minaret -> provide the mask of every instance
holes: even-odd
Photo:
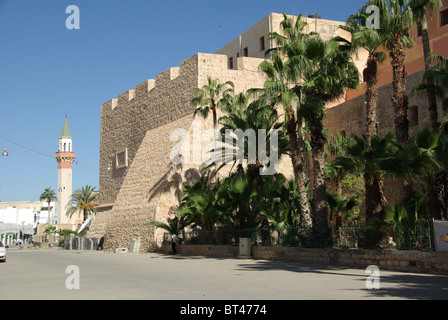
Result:
[[[57,196],[58,200],[57,207],[57,224],[73,224],[71,220],[66,215],[66,207],[72,195],[72,168],[75,157],[73,150],[72,138],[70,133],[66,115],[65,119],[59,140],[59,145],[58,152],[56,152],[56,159],[58,163],[58,187]]]

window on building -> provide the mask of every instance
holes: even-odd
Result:
[[[443,113],[448,113],[448,97],[442,100],[442,109]]]
[[[448,25],[448,9],[443,10],[445,11],[440,12],[440,24],[441,26]]]
[[[116,152],[116,169],[124,168],[128,166],[128,155],[127,148]]]
[[[265,44],[265,38],[264,36],[260,38],[260,51],[264,51],[266,49]]]
[[[234,69],[233,57],[231,57],[228,59],[229,63],[229,69]]]
[[[411,106],[409,109],[409,125],[411,126],[415,126],[419,124],[419,119],[418,106]]]
[[[245,47],[243,50],[243,55],[244,57],[248,57],[248,47]]]
[[[238,53],[240,52],[236,53],[237,58],[241,57],[240,56],[240,53]]]

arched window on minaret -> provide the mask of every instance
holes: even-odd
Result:
[[[64,143],[63,146],[63,150],[64,152],[67,151],[66,148],[66,143]]]

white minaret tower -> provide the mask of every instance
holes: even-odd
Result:
[[[75,154],[73,151],[73,146],[72,139],[68,125],[68,124],[66,115],[65,119],[59,140],[59,145],[58,152],[56,152],[56,159],[58,163],[58,187],[57,196],[58,200],[57,207],[57,224],[73,224],[72,219],[69,219],[66,215],[66,207],[70,200],[72,193],[72,168],[75,158]]]

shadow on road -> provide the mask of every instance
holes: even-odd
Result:
[[[393,297],[397,298],[418,299],[424,300],[428,299],[437,300],[448,300],[448,276],[444,275],[421,274],[392,272],[380,272],[380,289],[376,290],[365,290],[373,298],[388,298]],[[265,271],[280,270],[301,273],[307,273],[333,275],[352,277],[358,278],[356,280],[365,282],[369,274],[365,274],[361,268],[359,273],[353,273],[354,268],[349,268],[338,266],[312,265],[307,265],[295,263],[268,261],[255,261],[255,263],[245,264],[239,264],[239,270],[244,271]]]

